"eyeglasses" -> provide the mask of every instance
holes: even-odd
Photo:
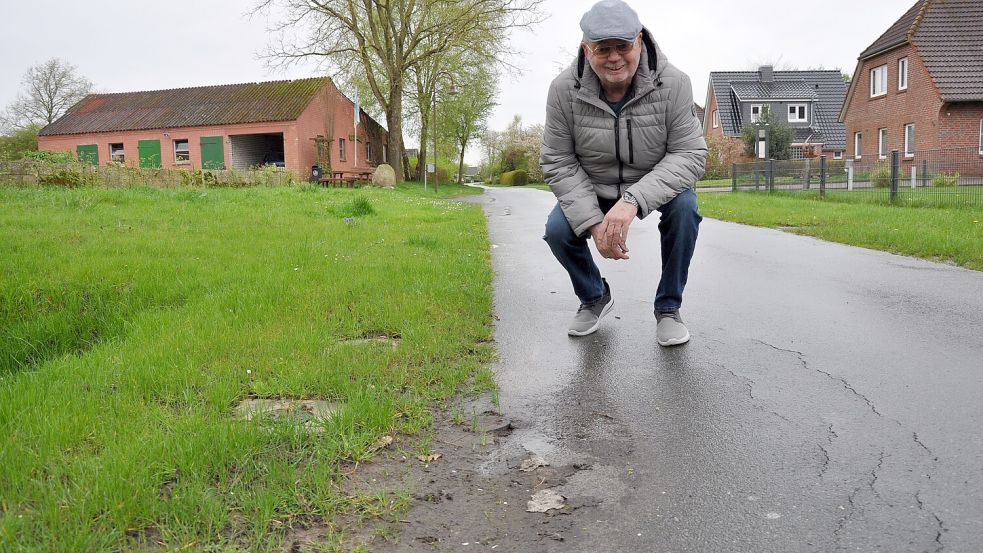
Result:
[[[585,45],[594,56],[607,57],[615,50],[620,55],[625,55],[629,53],[634,49],[635,41],[628,42],[619,43],[616,45],[608,45],[592,47],[590,44],[585,43]]]

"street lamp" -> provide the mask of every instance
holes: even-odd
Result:
[[[436,86],[435,86],[433,94],[433,131],[433,145],[434,175],[435,195],[439,190],[439,180],[437,168],[437,104],[438,96]],[[455,84],[452,82],[450,87],[447,92],[451,95],[456,95],[458,91]]]

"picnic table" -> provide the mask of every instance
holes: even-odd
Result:
[[[366,183],[371,181],[372,171],[366,171],[358,170],[356,171],[333,171],[330,177],[326,175],[319,180],[323,186],[339,186],[352,187],[356,184]]]

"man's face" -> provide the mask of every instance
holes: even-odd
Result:
[[[587,59],[605,89],[612,87],[621,88],[629,85],[638,67],[641,51],[640,38],[636,37],[635,41],[628,43],[615,39],[606,40],[596,43],[586,41],[583,45]]]

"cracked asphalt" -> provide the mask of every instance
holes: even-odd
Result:
[[[599,263],[612,288],[615,307],[596,334],[581,339],[566,336],[566,324],[578,305],[567,278],[541,238],[546,217],[555,200],[547,191],[491,188],[475,199],[487,214],[495,273],[496,338],[500,359],[496,364],[502,412],[514,421],[516,430],[504,441],[499,460],[538,453],[554,464],[589,466],[556,490],[581,507],[571,512],[566,536],[536,548],[551,551],[807,551],[974,552],[983,550],[983,273],[769,230],[706,219],[702,226],[682,312],[693,337],[689,344],[665,350],[656,344],[652,303],[659,271],[657,218],[633,224],[629,240],[631,261]],[[497,470],[494,459],[481,469],[490,474]]]

